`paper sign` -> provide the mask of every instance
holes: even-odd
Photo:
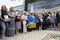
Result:
[[[6,20],[9,19],[8,15],[4,15],[4,17]]]

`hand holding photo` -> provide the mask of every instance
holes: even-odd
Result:
[[[10,20],[9,19],[8,15],[4,15],[5,22],[6,21]]]

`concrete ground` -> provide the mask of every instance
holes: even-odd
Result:
[[[60,34],[60,31],[47,30],[42,30],[44,31],[41,30],[39,31],[35,31],[24,33],[20,33],[17,35],[10,37],[6,37],[5,40],[43,40],[43,38],[47,36],[49,34]],[[0,38],[0,40],[1,40],[1,39]]]

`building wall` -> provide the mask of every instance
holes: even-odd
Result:
[[[41,1],[43,2],[39,1],[41,2],[37,2],[29,4],[28,5],[28,12],[47,12],[52,11],[56,11],[60,10],[60,0],[55,0],[51,1]],[[15,7],[18,11],[19,8],[20,11],[24,11],[24,5]]]

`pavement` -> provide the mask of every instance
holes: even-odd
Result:
[[[36,31],[35,29],[35,31],[24,33],[20,33],[17,35],[10,37],[6,37],[5,40],[42,40],[49,34],[60,34],[60,31],[48,30],[42,30]],[[1,39],[0,38],[0,40],[1,40]]]

